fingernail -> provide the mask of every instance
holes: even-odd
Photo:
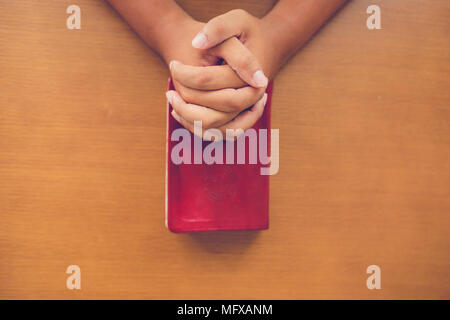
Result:
[[[201,49],[205,47],[207,43],[207,39],[205,34],[203,32],[199,32],[194,38],[192,41],[192,46],[196,48]]]
[[[267,100],[267,93],[264,93],[264,95],[262,99],[262,102],[265,107]]]
[[[175,111],[174,109],[171,113],[171,114],[176,121],[181,123],[181,118]]]
[[[170,104],[172,104],[173,97],[173,93],[171,91],[167,91],[166,94],[167,99]]]
[[[170,61],[169,65],[169,69],[172,70],[175,64],[179,62],[175,60],[171,60],[173,61]]]
[[[263,87],[267,86],[268,82],[268,80],[266,76],[264,74],[262,70],[257,70],[253,75],[253,80],[255,85],[259,87]]]

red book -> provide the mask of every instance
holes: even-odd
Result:
[[[249,160],[250,139],[245,137],[245,164],[237,164],[237,141],[222,141],[223,149],[223,164],[206,164],[203,159],[201,164],[194,164],[194,138],[202,147],[202,152],[209,144],[218,142],[203,141],[190,132],[192,162],[176,164],[172,159],[172,150],[182,140],[172,135],[175,129],[183,128],[171,115],[172,107],[169,103],[167,109],[168,120],[167,127],[166,203],[166,226],[173,232],[190,232],[232,230],[252,230],[267,229],[269,222],[269,175],[261,175],[261,168],[270,166],[261,163],[259,157],[256,164],[252,164]],[[258,136],[257,151],[260,147],[260,139],[265,139],[267,143],[267,152],[270,156],[270,118],[272,83],[269,83],[267,90],[267,101],[263,115],[253,127],[259,133],[261,128],[268,133],[265,137]],[[226,164],[226,154],[227,147],[234,147],[234,164]],[[169,90],[174,90],[173,84],[169,80]]]

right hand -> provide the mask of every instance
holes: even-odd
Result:
[[[164,59],[170,66],[172,77],[176,91],[167,91],[167,97],[174,109],[172,114],[174,118],[190,131],[194,132],[193,121],[202,121],[203,130],[214,128],[220,129],[225,137],[226,129],[240,129],[245,130],[251,127],[261,117],[266,101],[265,88],[267,84],[267,80],[261,84],[259,88],[252,87],[242,80],[233,69],[242,69],[242,60],[248,70],[255,69],[254,71],[261,69],[253,54],[235,37],[230,38],[217,46],[208,50],[197,49],[192,46],[191,39],[203,28],[204,24],[193,20],[177,23],[177,32],[173,33],[162,55]],[[189,83],[197,83],[196,87],[190,87],[182,84],[185,74],[189,74]],[[193,76],[190,71],[194,70],[192,66],[200,66],[208,68],[197,68]],[[222,59],[229,64],[223,65],[217,65]]]

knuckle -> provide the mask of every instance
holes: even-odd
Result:
[[[225,111],[230,112],[239,112],[242,108],[240,104],[238,104],[240,103],[234,100],[231,100],[228,105],[228,110]]]
[[[241,111],[245,106],[245,99],[243,99],[242,95],[239,95],[236,91],[236,93],[232,95],[232,97],[229,101],[229,106],[232,111]]]
[[[213,120],[209,119],[204,119],[202,122],[202,129],[205,130],[212,128],[213,128],[214,122]]]
[[[229,12],[229,13],[239,17],[245,17],[250,14],[246,11],[246,10],[238,8],[239,9],[234,9]]]
[[[207,32],[208,35],[214,37],[218,37],[223,33],[225,29],[224,20],[222,16],[219,16],[212,19],[208,22],[206,26]]]
[[[265,92],[261,92],[258,90],[252,90],[252,92],[245,97],[245,99],[242,104],[242,108],[240,109],[246,109],[251,107],[261,99],[264,93]]]
[[[248,67],[252,65],[252,60],[253,60],[251,56],[247,55],[241,55],[237,63],[239,69],[243,70],[248,68]]]
[[[214,23],[212,33],[213,31],[213,36],[218,37],[220,37],[225,31],[225,26],[223,21],[219,20],[218,20]]]
[[[219,127],[222,122],[223,122],[221,117],[219,116],[214,116],[216,117],[212,117],[206,122],[205,127],[206,128],[208,129],[215,128]]]
[[[195,113],[195,116],[194,113],[191,117],[192,122],[194,122],[194,126],[197,124],[195,123],[200,124],[201,121],[201,128],[204,130],[209,128],[211,124],[212,120],[211,117],[206,114],[202,113]]]
[[[196,74],[193,80],[194,80],[195,85],[200,88],[202,88],[206,87],[211,83],[212,79],[210,75],[206,72],[203,72]]]
[[[179,86],[179,88],[177,88],[177,91],[178,93],[184,101],[189,102],[189,91],[183,86]]]

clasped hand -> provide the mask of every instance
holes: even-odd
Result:
[[[179,123],[194,133],[194,121],[202,121],[202,131],[213,128],[219,129],[226,137],[226,129],[245,130],[252,127],[263,113],[267,98],[265,91],[268,83],[269,78],[277,67],[269,63],[274,61],[270,56],[271,48],[267,46],[264,37],[264,26],[262,21],[243,10],[237,9],[214,18],[205,24],[194,21],[186,22],[185,32],[189,35],[196,29],[198,33],[193,37],[180,38],[178,44],[171,46],[172,50],[164,57],[169,64],[171,76],[176,90],[171,90],[166,93],[167,97],[173,108],[172,115]]]

